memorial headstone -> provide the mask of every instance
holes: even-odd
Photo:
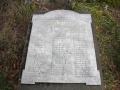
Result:
[[[92,19],[91,14],[81,14],[73,11],[67,10],[53,10],[55,11],[51,11],[44,14],[34,14],[32,18],[32,26],[31,31],[28,48],[26,58],[25,67],[22,71],[22,73],[20,81],[21,86],[20,87],[27,84],[34,85],[37,83],[52,83],[52,85],[56,84],[57,82],[57,85],[64,85],[69,84],[67,85],[77,84],[78,86],[84,84],[83,87],[88,88],[90,89],[83,89],[86,90],[94,90],[96,89],[91,89],[88,87],[92,86],[91,87],[97,86],[97,90],[102,90],[102,86],[101,79],[102,81],[101,74],[101,70],[100,63],[97,67],[99,61],[98,58],[98,53],[96,49],[96,44],[94,38],[94,34],[92,26]],[[44,90],[55,90],[56,86],[52,89],[48,88]],[[84,90],[82,89],[75,89],[70,88],[69,90]],[[65,86],[65,87],[56,90],[60,90],[61,90],[68,87]],[[40,84],[39,87],[41,86]],[[33,89],[36,90],[38,89]],[[69,89],[64,89],[67,90]]]

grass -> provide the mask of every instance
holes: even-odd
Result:
[[[76,10],[86,10],[90,11],[93,15],[93,18],[96,30],[97,37],[99,46],[100,54],[102,65],[103,75],[105,86],[105,90],[119,90],[120,87],[119,83],[120,77],[119,79],[120,69],[120,65],[119,67],[120,61],[120,54],[119,56],[120,52],[119,50],[120,46],[120,22],[115,21],[115,20],[112,16],[111,9],[107,10],[109,11],[104,10],[103,5],[99,3],[82,3],[74,2],[73,5],[73,9]]]
[[[0,18],[2,20],[0,26],[1,27],[0,34],[0,73],[0,90],[16,90],[18,78],[18,75],[20,66],[20,62],[22,58],[22,54],[24,45],[25,38],[27,30],[28,23],[30,19],[30,17],[35,9],[36,8],[34,4],[29,4],[25,5],[23,4],[25,3],[16,1],[10,0],[6,0],[2,2],[3,4],[2,8],[0,12],[1,13]],[[4,7],[4,4],[8,5]]]
[[[33,12],[37,10],[35,3],[29,4],[24,5],[23,1],[15,0],[3,0],[2,3],[7,3],[5,4],[1,4],[0,6],[3,8],[0,8],[0,29],[1,27],[0,34],[0,90],[16,90],[17,84],[17,82],[21,59],[22,59],[22,55],[24,43],[26,37],[27,27],[31,16]],[[96,33],[97,37],[99,46],[101,61],[102,63],[103,75],[105,86],[105,90],[119,90],[120,86],[119,84],[120,80],[119,76],[120,74],[120,65],[119,67],[120,61],[120,50],[119,52],[120,44],[120,22],[117,22],[113,16],[114,13],[112,8],[107,10],[107,11],[103,8],[104,6],[104,4],[96,3],[78,3],[77,0],[73,3],[73,10],[86,10],[90,11],[93,15],[94,25],[95,23]],[[50,1],[55,1],[53,0],[52,0]]]

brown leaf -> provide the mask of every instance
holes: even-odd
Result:
[[[9,77],[10,80],[13,80],[15,76],[14,74],[10,74]]]
[[[13,69],[16,70],[17,68],[17,63],[14,63],[13,65]]]

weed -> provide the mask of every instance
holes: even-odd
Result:
[[[26,21],[27,18],[27,21],[35,10],[36,8],[34,3],[24,5],[23,3],[19,6],[18,4],[17,6],[18,8],[15,14],[15,20],[20,21]]]
[[[119,56],[120,52],[119,50],[120,46],[120,27],[119,23],[116,23],[109,10],[107,11],[104,10],[102,3],[82,3],[74,2],[73,5],[73,9],[76,10],[87,10],[91,12],[93,14],[93,18],[96,28],[97,37],[99,46],[101,59],[103,71],[103,75],[105,86],[106,89],[108,90],[112,90],[113,88],[117,88],[117,85],[119,80],[118,76],[120,69],[120,65],[119,67],[120,61],[120,54]],[[115,72],[117,73],[114,73]]]
[[[20,62],[22,58],[22,55],[23,49],[27,27],[27,23],[29,22],[29,19],[35,9],[35,5],[33,3],[31,4],[24,5],[23,1],[15,0],[16,1],[11,0],[7,0],[6,2],[8,6],[4,8],[2,8],[0,12],[1,12],[1,17],[3,17],[2,19],[2,23],[0,27],[2,27],[0,31],[0,60],[2,64],[0,64],[0,72],[2,73],[2,77],[0,77],[0,90],[10,90],[15,89],[18,81],[17,78],[18,78],[18,74],[20,66]],[[5,13],[4,10],[7,10]]]
[[[99,2],[99,4],[103,4],[106,5],[107,4],[112,7],[116,7],[120,6],[120,0],[74,0],[75,2],[80,3],[80,2],[83,3],[90,3]]]
[[[50,3],[56,3],[56,0],[49,0]]]

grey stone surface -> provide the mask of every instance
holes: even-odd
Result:
[[[72,11],[66,10],[56,10],[40,15],[33,15],[32,22],[33,23],[32,30],[30,38],[27,56],[25,68],[23,71],[21,83],[24,84],[35,84],[35,82],[60,83],[85,83],[88,85],[101,85],[101,80],[99,70],[97,70],[97,66],[96,59],[94,44],[92,30],[91,24],[92,20],[91,18],[91,14],[80,14]]]

